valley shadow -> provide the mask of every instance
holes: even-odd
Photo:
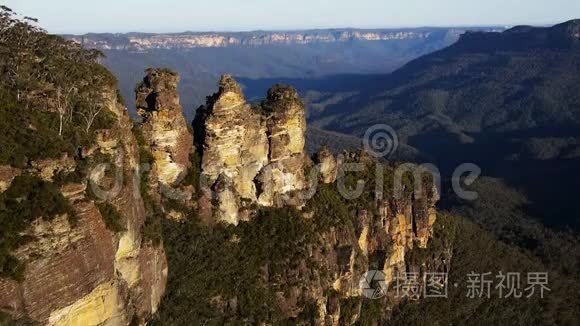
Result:
[[[538,128],[491,134],[469,134],[475,141],[471,143],[460,143],[455,136],[441,132],[432,132],[409,138],[409,144],[421,151],[427,158],[426,162],[432,162],[440,168],[443,176],[450,178],[456,167],[463,163],[473,163],[481,167],[482,175],[502,179],[509,187],[523,192],[530,202],[523,208],[528,215],[551,227],[558,228],[570,227],[580,231],[580,205],[576,203],[580,178],[580,156],[572,150],[579,148],[576,144],[562,150],[551,157],[538,157],[525,151],[521,141],[532,139],[564,139],[571,138],[580,139],[580,129],[577,125],[559,128]],[[545,151],[554,151],[549,142],[545,144]]]
[[[255,79],[235,76],[236,80],[243,85],[245,96],[249,99],[263,98],[269,88],[276,84],[286,84],[292,86],[302,93],[308,91],[315,91],[323,93],[330,93],[359,91],[365,86],[380,83],[385,80],[387,75],[383,74],[370,75],[362,74],[338,74],[336,75],[329,75],[317,77],[305,78],[261,78]]]

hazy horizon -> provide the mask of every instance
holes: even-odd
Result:
[[[324,0],[313,3],[303,0],[296,0],[290,3],[259,0],[244,3],[245,11],[234,10],[240,6],[235,0],[223,0],[218,3],[191,3],[184,0],[168,0],[163,3],[150,0],[126,0],[122,1],[104,0],[97,3],[82,3],[71,0],[57,0],[49,2],[37,0],[21,0],[17,1],[3,1],[5,5],[21,14],[39,19],[39,25],[51,33],[60,34],[113,33],[243,32],[262,31],[294,31],[320,29],[382,29],[436,27],[472,27],[481,26],[552,25],[580,17],[580,1],[570,0],[551,1],[548,8],[546,0],[510,1],[492,0],[470,4],[460,0],[444,0],[437,3],[425,3],[421,0],[411,0],[404,3],[390,3],[378,0],[361,0],[356,3],[340,0]]]
[[[169,34],[198,33],[234,33],[282,32],[286,32],[290,33],[295,32],[311,31],[344,30],[415,30],[425,29],[446,28],[510,28],[518,25],[486,24],[480,25],[452,25],[430,26],[406,26],[380,27],[337,27],[315,28],[278,29],[260,29],[238,30],[188,30],[164,32],[152,31],[138,31],[116,32],[109,32],[105,31],[101,32],[71,33],[56,33],[62,35],[76,35],[99,34]],[[551,26],[554,24],[526,24],[532,26]]]

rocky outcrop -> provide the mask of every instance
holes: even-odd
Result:
[[[198,109],[194,127],[196,135],[201,135],[202,139],[196,139],[202,153],[201,169],[208,185],[212,186],[221,174],[231,179],[237,191],[242,198],[256,201],[256,188],[253,180],[261,169],[268,163],[268,155],[269,145],[266,130],[265,119],[258,111],[246,103],[240,87],[231,77],[226,75],[220,80],[218,92],[208,99],[207,105]]]
[[[341,301],[365,297],[360,282],[366,272],[376,269],[384,274],[384,292],[374,300],[382,300],[381,306],[383,310],[381,320],[387,320],[394,306],[403,299],[416,299],[422,296],[404,298],[396,296],[396,286],[398,279],[407,272],[418,272],[418,286],[422,286],[425,271],[434,272],[443,272],[448,270],[450,255],[428,257],[420,262],[414,261],[409,257],[414,250],[427,250],[429,240],[433,235],[433,226],[436,217],[435,205],[439,198],[432,185],[426,185],[425,188],[411,189],[399,197],[387,196],[367,208],[358,208],[350,212],[355,218],[352,226],[342,225],[322,234],[319,247],[309,248],[313,250],[310,256],[318,267],[318,272],[322,275],[330,275],[329,280],[319,276],[303,276],[303,279],[317,279],[317,281],[308,285],[311,300],[317,302],[318,315],[316,325],[325,325],[354,324],[360,319],[360,304],[347,312],[341,311]],[[348,163],[362,163],[368,171],[374,167],[366,155],[360,153],[343,156]],[[317,157],[325,157],[327,150],[323,148]],[[329,295],[328,288],[333,289]],[[319,218],[315,215],[310,218]]]
[[[73,172],[76,165],[74,159],[69,157],[65,154],[59,159],[45,159],[37,161],[31,163],[31,172],[38,175],[41,178],[47,181],[52,181],[55,174],[61,172],[68,173]]]
[[[434,225],[436,218],[436,211],[435,204],[440,200],[438,190],[434,185],[430,187],[426,187],[413,193],[413,205],[412,207],[414,227],[414,235],[420,248],[427,248],[427,243],[432,234]]]
[[[220,174],[217,181],[213,184],[213,190],[215,194],[215,198],[217,203],[217,209],[216,216],[219,222],[223,222],[236,225],[238,224],[238,218],[240,207],[240,201],[239,196],[231,179],[226,174]]]
[[[188,129],[179,101],[179,96],[177,92],[177,85],[179,78],[177,74],[166,69],[147,69],[147,74],[136,90],[136,103],[138,115],[142,117],[142,126],[146,138],[150,145],[153,156],[156,174],[161,184],[168,186],[181,182],[191,164],[189,158],[191,152],[193,139]]]
[[[333,183],[336,181],[337,173],[337,161],[332,153],[328,147],[324,146],[315,156],[314,163],[318,165],[319,170],[320,174],[320,181],[326,184]]]
[[[263,169],[258,177],[260,185],[258,203],[264,206],[283,206],[285,200],[284,196],[305,188],[304,167],[306,156],[304,151],[306,126],[305,115],[305,107],[296,90],[288,86],[276,85],[268,91],[267,99],[262,104],[267,121],[267,131],[269,139],[269,160],[270,164]]]
[[[304,174],[304,145],[305,141],[304,134],[306,128],[304,106],[296,91],[292,87],[278,85],[269,90],[268,97],[260,107],[253,107],[245,101],[241,88],[230,75],[224,75],[219,82],[219,91],[209,98],[206,105],[198,109],[194,123],[195,141],[202,156],[201,169],[206,191],[210,189],[220,189],[217,211],[219,220],[237,224],[237,204],[228,198],[235,198],[236,203],[241,200],[266,206],[282,206],[293,201],[287,198],[294,192],[301,190],[305,187]],[[215,184],[221,179],[219,187]]]

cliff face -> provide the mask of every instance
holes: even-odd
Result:
[[[417,262],[409,259],[411,251],[426,248],[431,235],[421,234],[413,229],[414,223],[429,223],[434,222],[435,215],[428,215],[414,210],[414,202],[410,197],[396,200],[392,198],[377,202],[374,208],[351,211],[356,217],[354,227],[336,227],[320,235],[319,247],[313,247],[313,254],[305,261],[314,260],[319,267],[310,277],[318,281],[307,286],[310,290],[301,294],[307,296],[316,303],[318,313],[315,319],[316,325],[330,325],[355,324],[369,319],[362,310],[362,302],[369,299],[362,283],[367,272],[377,270],[384,274],[383,292],[373,299],[381,306],[381,313],[371,318],[374,322],[387,321],[396,305],[403,300],[414,300],[422,298],[420,291],[409,297],[398,296],[397,286],[404,286],[406,281],[401,279],[408,272],[417,272],[418,277],[416,285],[422,288],[426,272],[433,273],[443,273],[447,271],[451,257],[447,254],[430,257]],[[348,307],[350,311],[345,311],[345,304],[349,301],[356,303],[354,307]],[[435,199],[428,198],[430,209],[434,209]],[[287,301],[292,295],[290,290],[284,295]]]
[[[441,33],[454,42],[462,34],[469,30],[500,31],[504,28],[417,28],[415,29],[343,29],[272,32],[265,31],[228,33],[215,33],[205,32],[195,33],[189,32],[170,34],[146,34],[142,33],[67,35],[66,37],[87,47],[103,50],[116,50],[145,51],[153,49],[180,49],[243,46],[288,45],[360,41],[367,41],[374,42],[378,41],[419,40],[440,37]]]
[[[286,86],[276,86],[269,91],[267,100],[259,107],[253,107],[246,103],[240,87],[231,77],[226,75],[221,78],[218,92],[208,98],[207,105],[198,109],[194,123],[197,144],[202,156],[201,171],[204,184],[202,191],[208,196],[211,189],[216,190],[218,200],[217,219],[236,224],[239,218],[237,213],[241,200],[250,203],[258,203],[263,206],[282,206],[290,201],[287,196],[304,188],[305,139],[304,135],[306,127],[304,107],[295,90]]]
[[[237,33],[194,33],[172,34],[133,34],[103,38],[98,35],[70,36],[71,39],[88,47],[104,50],[126,50],[141,51],[149,49],[194,48],[244,46],[282,45],[358,41],[386,41],[410,39],[421,39],[430,37],[432,31],[422,30],[394,30],[390,31],[378,30],[322,30],[320,31],[286,32],[259,32]]]
[[[196,126],[194,128],[203,130],[202,139],[196,139],[202,150],[202,160],[201,167],[209,186],[213,185],[221,174],[232,180],[236,190],[242,198],[256,201],[256,189],[253,180],[261,169],[268,163],[268,157],[269,143],[267,138],[265,121],[259,113],[246,103],[239,85],[229,76],[223,76],[219,85],[220,90],[209,99],[206,107],[200,108],[197,114]]]
[[[276,85],[268,91],[267,99],[262,105],[267,118],[267,130],[270,143],[268,159],[270,163],[257,178],[261,189],[259,199],[259,203],[265,206],[280,206],[283,199],[278,197],[286,194],[290,195],[294,192],[301,190],[305,187],[304,168],[306,157],[304,150],[306,125],[304,104],[299,97],[295,89],[286,86]]]
[[[193,141],[192,136],[188,129],[179,101],[179,96],[177,92],[177,85],[179,78],[176,74],[170,71],[161,69],[148,69],[146,76],[136,90],[136,98],[137,114],[143,118],[142,126],[146,137],[149,142],[154,159],[155,172],[160,183],[167,186],[180,182],[190,165],[189,155],[191,151]]]
[[[97,142],[82,150],[85,155],[82,161],[90,161],[97,157],[109,156],[113,158],[104,172],[93,172],[74,182],[63,182],[59,191],[72,206],[77,222],[73,225],[66,213],[51,220],[39,219],[27,227],[23,234],[32,240],[21,246],[12,254],[27,267],[21,281],[0,278],[0,307],[14,318],[52,325],[128,324],[132,320],[145,320],[156,312],[165,289],[167,277],[167,264],[163,248],[146,242],[140,233],[145,219],[144,205],[138,189],[134,185],[139,173],[137,144],[131,131],[132,123],[124,107],[118,103],[115,89],[101,89],[104,109],[114,114],[116,122],[108,129],[97,130]],[[106,203],[121,215],[120,226],[122,230],[115,232],[108,227],[99,206]],[[44,169],[32,168],[22,172],[37,175],[48,180],[56,176],[43,171],[51,170],[50,166],[62,168],[62,161],[46,159],[43,164]],[[17,173],[3,167],[3,192]],[[65,175],[78,168],[79,161],[68,159],[73,166],[65,171]],[[94,197],[98,189],[106,190],[106,195],[101,198]]]

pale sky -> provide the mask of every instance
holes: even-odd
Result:
[[[38,18],[42,27],[52,33],[121,32],[135,31],[140,32],[222,31],[272,30],[346,27],[370,28],[393,27],[449,26],[504,25],[532,24],[537,25],[553,24],[580,17],[580,0],[301,0],[158,0],[0,0],[3,4],[22,14]]]

